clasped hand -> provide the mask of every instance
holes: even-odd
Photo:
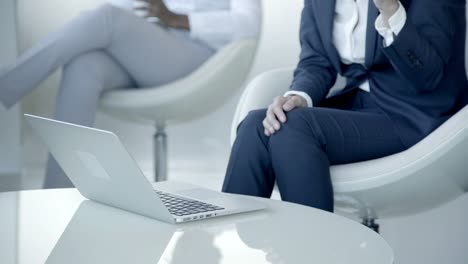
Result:
[[[284,96],[276,97],[273,102],[267,109],[266,117],[263,122],[264,132],[265,136],[270,136],[276,133],[276,131],[280,130],[282,125],[286,124],[287,118],[286,113],[291,111],[296,108],[301,107],[307,107],[307,103],[305,99],[301,96],[293,95],[294,96],[282,97]]]
[[[147,5],[134,8],[137,10],[147,11],[147,17],[155,17],[159,18],[159,23],[168,27],[177,28],[186,30],[190,30],[190,26],[188,16],[183,14],[177,14],[168,9],[166,5],[163,0],[133,0],[137,2],[143,2]]]
[[[143,5],[139,5],[134,9],[147,12],[146,16],[149,17],[156,17],[162,19],[166,17],[167,17],[170,12],[170,11],[162,0],[134,0],[135,2],[139,2],[143,3]]]
[[[398,10],[399,6],[399,1],[397,0],[373,0],[375,5],[379,10],[383,16],[385,21],[386,21]]]
[[[396,0],[373,0],[376,7],[380,10],[386,9],[393,6],[398,5],[398,1]]]

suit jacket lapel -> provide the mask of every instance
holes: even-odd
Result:
[[[333,43],[333,30],[335,11],[336,0],[319,0],[315,1],[316,5],[315,14],[316,21],[317,23],[317,27],[320,33],[323,45],[327,52],[330,60],[333,65],[337,71],[341,73],[341,60],[337,51]]]
[[[379,14],[379,12],[374,3],[372,0],[369,0],[368,19],[367,25],[366,46],[366,53],[365,64],[368,69],[372,66],[374,59],[378,43],[378,38],[377,34],[378,34],[375,28],[375,22]]]

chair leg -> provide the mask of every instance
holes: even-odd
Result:
[[[165,126],[156,126],[156,132],[154,136],[154,154],[155,178],[155,182],[166,181],[167,179],[167,163],[168,165],[167,156],[168,156],[167,151],[167,135],[165,131]]]
[[[375,218],[366,218],[368,219],[363,219],[362,224],[371,229],[377,233],[379,233],[380,229],[380,225],[377,223]]]

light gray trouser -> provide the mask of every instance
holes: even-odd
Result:
[[[69,23],[60,31],[52,35],[19,58],[17,62],[0,74],[0,99],[6,107],[10,107],[39,84],[43,80],[60,67],[64,65],[62,81],[57,99],[55,119],[87,126],[93,125],[100,95],[104,90],[129,87],[155,87],[181,78],[189,74],[209,58],[215,52],[210,47],[189,38],[188,33],[169,29],[149,23],[127,11],[108,5],[104,5],[91,12],[85,12]],[[49,158],[44,188],[72,187],[71,183],[55,161]]]

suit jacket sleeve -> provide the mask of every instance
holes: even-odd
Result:
[[[295,71],[293,81],[290,90],[303,92],[307,93],[315,104],[317,104],[326,97],[329,91],[335,82],[337,77],[337,73],[326,54],[325,48],[322,43],[320,35],[318,31],[316,21],[314,16],[313,7],[310,3],[311,1],[306,0],[302,15],[300,34],[301,51],[299,63]]]
[[[430,91],[438,87],[444,75],[447,63],[452,55],[451,47],[455,32],[456,23],[464,23],[465,19],[465,0],[413,0],[407,11],[408,15],[405,25],[402,30],[395,39],[394,43],[383,50],[395,69],[410,85],[416,92]]]

